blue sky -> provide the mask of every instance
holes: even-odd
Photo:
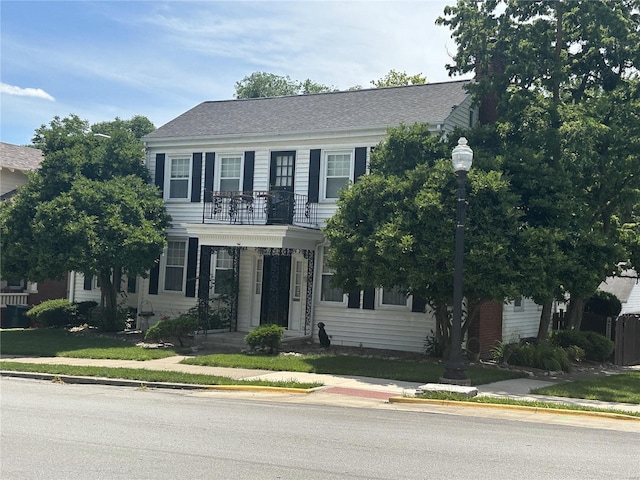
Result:
[[[442,14],[445,6],[456,1],[291,1],[287,2],[265,1],[192,2],[186,1],[20,1],[2,0],[0,4],[1,38],[0,140],[7,143],[29,144],[36,128],[57,116],[76,114],[92,123],[120,118],[127,119],[137,114],[146,116],[158,127],[203,101],[233,99],[235,83],[258,70],[287,76],[297,81],[307,79],[344,89],[357,85],[370,88],[370,81],[381,78],[391,69],[425,75],[429,82],[448,81],[446,66],[456,48],[447,28],[435,25],[435,19]]]

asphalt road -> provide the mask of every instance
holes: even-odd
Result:
[[[60,384],[2,377],[0,405],[0,478],[9,480],[32,479],[181,479],[496,479],[640,479],[640,433],[591,428],[413,411],[345,407],[203,396],[190,393],[88,385]]]

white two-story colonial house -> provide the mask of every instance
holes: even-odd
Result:
[[[144,137],[147,165],[162,193],[173,221],[166,250],[148,278],[136,281],[134,299],[138,313],[153,312],[151,322],[183,313],[202,299],[232,292],[230,331],[248,332],[261,324],[276,323],[286,328],[286,336],[312,337],[319,321],[325,322],[334,344],[415,351],[423,351],[425,339],[435,325],[423,302],[382,289],[346,293],[330,285],[332,272],[324,263],[327,246],[321,229],[335,212],[338,191],[367,173],[371,149],[386,137],[387,129],[402,124],[427,123],[434,133],[447,133],[457,126],[470,127],[478,120],[469,94],[464,90],[465,80],[422,85],[269,98],[203,102]],[[92,286],[78,279],[75,285],[84,285],[84,294],[78,290],[75,301],[83,300]]]

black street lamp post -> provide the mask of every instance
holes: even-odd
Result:
[[[444,363],[445,369],[441,382],[450,384],[465,385],[470,385],[470,381],[465,373],[466,363],[462,356],[462,333],[463,276],[464,232],[466,217],[466,209],[465,186],[467,174],[471,167],[473,158],[473,151],[467,144],[467,138],[461,137],[452,153],[452,159],[453,167],[457,177],[457,196],[456,219],[454,280],[453,303],[453,314],[451,332],[451,349],[449,357]]]

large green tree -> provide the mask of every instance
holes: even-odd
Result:
[[[452,144],[429,134],[428,125],[417,125],[390,129],[387,139],[376,148],[371,157],[371,173],[341,192],[337,212],[327,223],[325,233],[331,244],[329,252],[330,263],[336,270],[334,281],[348,291],[369,287],[396,287],[426,301],[434,310],[437,321],[437,336],[449,343],[449,323],[448,306],[452,304],[455,235],[456,181],[450,159]],[[476,157],[468,182],[469,209],[464,274],[468,313],[463,326],[464,332],[476,315],[477,307],[485,300],[502,300],[513,295],[514,269],[511,263],[513,244],[520,224],[516,198],[511,194],[508,183],[499,170],[493,169],[493,160],[480,155]]]
[[[3,278],[28,278],[35,281],[59,277],[68,271],[80,271],[86,276],[98,276],[107,323],[115,324],[121,276],[145,275],[164,248],[166,227],[171,222],[157,188],[150,184],[149,172],[144,165],[144,149],[139,137],[152,130],[153,126],[145,117],[136,117],[127,121],[117,119],[113,122],[103,122],[92,126],[74,115],[62,119],[56,116],[48,125],[41,126],[35,133],[32,143],[44,152],[45,158],[40,169],[31,175],[28,184],[21,188],[12,200],[1,204],[1,237]]]
[[[399,86],[418,85],[425,84],[427,80],[421,73],[410,75],[405,72],[399,72],[393,69],[391,69],[385,76],[377,80],[372,80],[370,83],[376,87],[379,88]]]
[[[301,82],[292,79],[288,76],[281,76],[276,74],[265,72],[255,72],[235,83],[235,97],[238,99],[243,99],[265,97],[272,97],[292,95],[320,93],[336,91],[335,87],[324,85],[313,81],[309,79]]]
[[[452,74],[475,72],[477,82],[470,87],[481,107],[481,120],[485,123],[494,122],[496,153],[504,157],[504,168],[521,200],[520,207],[526,218],[520,245],[522,293],[544,303],[538,338],[546,337],[553,299],[571,294],[569,319],[572,327],[579,328],[584,299],[593,293],[602,279],[615,271],[618,262],[630,260],[632,251],[627,241],[637,227],[629,212],[630,206],[637,205],[640,188],[638,145],[639,134],[637,69],[640,58],[640,4],[639,0],[585,1],[463,1],[446,9],[439,23],[450,27],[458,48],[453,64],[447,67]]]

